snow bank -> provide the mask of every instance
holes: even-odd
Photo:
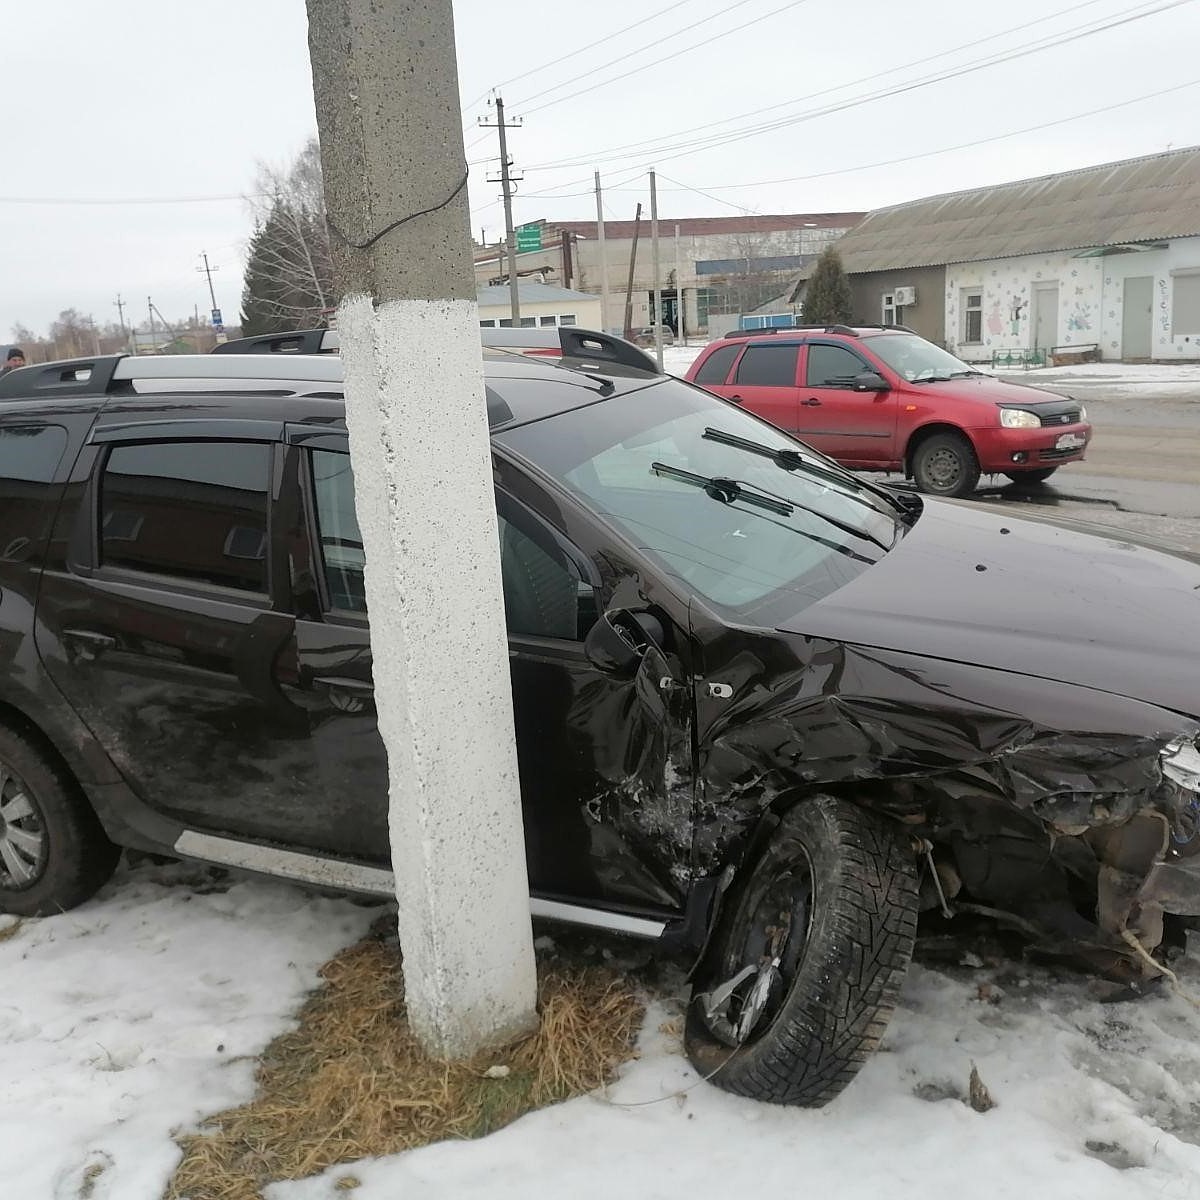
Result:
[[[0,1190],[13,1200],[75,1200],[90,1166],[104,1167],[93,1183],[91,1200],[158,1200],[180,1156],[170,1132],[253,1096],[254,1059],[274,1036],[288,1028],[306,993],[318,984],[317,967],[364,932],[375,912],[341,900],[322,899],[283,884],[249,881],[201,894],[211,874],[199,868],[174,866],[124,871],[92,902],[63,916],[25,923],[0,946],[0,1114]]]
[[[1200,1014],[1178,997],[1110,1007],[1090,1002],[1083,980],[1024,971],[1000,986],[1004,993],[995,1004],[979,999],[979,985],[994,974],[913,969],[885,1044],[846,1093],[823,1111],[786,1110],[731,1097],[698,1080],[660,1024],[678,1014],[678,1002],[655,1005],[648,1017],[640,1061],[629,1066],[607,1097],[582,1098],[530,1116],[480,1142],[438,1144],[409,1154],[331,1170],[317,1179],[270,1187],[267,1200],[328,1200],[338,1179],[351,1175],[361,1182],[355,1200],[451,1200],[472,1195],[497,1200],[610,1200],[621,1195],[646,1200],[728,1200],[732,1196],[810,1196],[852,1200],[901,1200],[945,1196],[960,1200],[1153,1200],[1200,1198]],[[973,1061],[998,1106],[980,1115],[963,1102]]]

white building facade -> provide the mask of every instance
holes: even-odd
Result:
[[[947,348],[967,361],[989,361],[1003,351],[1069,351],[1095,347],[1098,359],[1171,361],[1200,360],[1200,236],[1153,243],[1034,255],[946,265],[945,330]]]

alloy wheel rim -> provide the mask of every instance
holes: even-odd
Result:
[[[723,1013],[714,1021],[710,1019],[708,1028],[730,1047],[753,1044],[769,1029],[779,1014],[806,953],[811,933],[814,893],[812,865],[805,850],[796,860],[780,865],[756,893],[742,919],[740,934],[725,966],[731,976],[739,967],[756,966],[758,975],[746,978],[733,992]]]
[[[46,856],[46,831],[40,812],[25,782],[6,765],[0,761],[0,886],[12,890],[20,890],[32,886],[40,876],[44,868]]]

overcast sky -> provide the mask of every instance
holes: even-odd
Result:
[[[867,209],[936,193],[1192,145],[1200,93],[1200,1],[1018,0],[970,6],[941,0],[682,0],[607,0],[606,4],[551,7],[528,0],[457,0],[455,13],[474,234],[494,241],[503,224],[497,186],[485,182],[496,138],[475,128],[489,88],[500,85],[511,116],[526,116],[509,149],[525,176],[516,203],[516,221],[594,217],[590,173],[601,169],[609,215],[628,219],[646,193],[645,168],[659,167],[661,217]],[[145,323],[147,295],[171,319],[209,306],[199,252],[215,264],[217,299],[231,324],[239,313],[242,261],[252,218],[245,200],[259,160],[285,164],[315,129],[304,0],[216,0],[188,5],[147,0],[0,0],[5,45],[0,73],[0,109],[6,116],[0,177],[0,343],[18,320],[42,333],[61,308],[74,307],[102,322],[115,318],[117,293],[128,302],[127,317]],[[882,94],[1027,47],[1068,38],[1065,43],[895,94]],[[1086,37],[1083,31],[1139,12],[1152,15]],[[750,126],[808,116],[748,137]],[[172,203],[94,203],[134,198]],[[876,99],[821,114],[870,94]]]

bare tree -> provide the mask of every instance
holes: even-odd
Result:
[[[327,311],[336,305],[318,144],[315,138],[310,139],[293,163],[283,170],[260,163],[256,184],[255,231],[251,239],[243,301],[243,329],[248,333],[284,331],[323,324]]]

